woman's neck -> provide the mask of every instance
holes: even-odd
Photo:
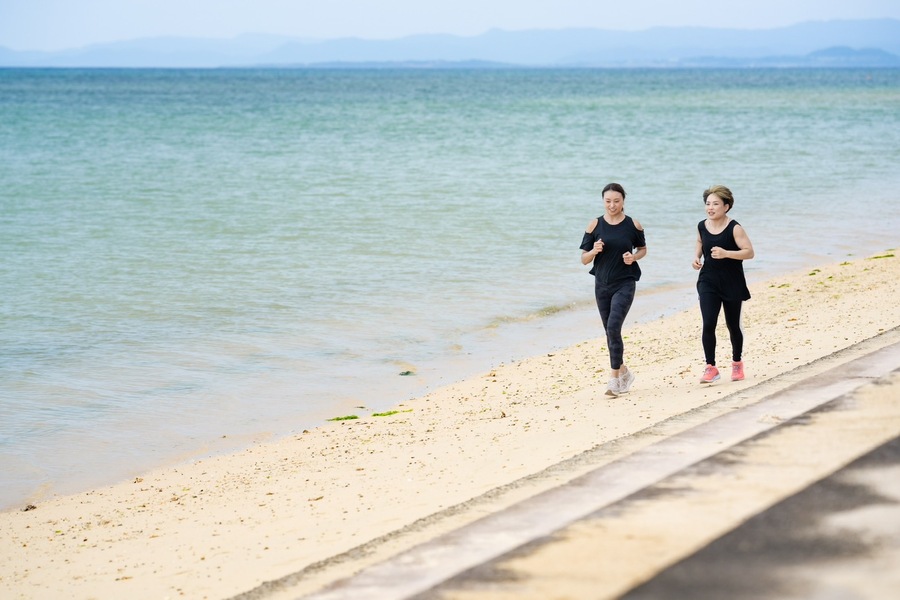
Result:
[[[725,215],[719,218],[707,218],[707,230],[713,233],[719,233],[724,230],[727,226],[730,219],[727,215]]]

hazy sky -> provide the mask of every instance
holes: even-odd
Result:
[[[816,20],[900,17],[900,0],[425,0],[0,0],[0,46],[18,50],[53,50],[146,37],[169,36],[228,38],[244,33],[269,33],[320,39],[341,37],[394,38],[417,33],[446,33],[475,36],[492,28],[511,30],[575,27],[628,30],[639,30],[657,26],[680,26],[687,25],[744,28],[769,28]]]

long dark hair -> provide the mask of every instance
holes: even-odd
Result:
[[[601,195],[602,197],[608,191],[614,191],[620,193],[624,199],[626,197],[626,193],[622,185],[618,183],[608,183],[603,189]]]

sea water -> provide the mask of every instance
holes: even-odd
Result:
[[[746,264],[750,283],[810,264],[856,258],[897,246],[900,235],[900,70],[30,70],[0,69],[0,509],[51,492],[69,492],[129,477],[151,467],[313,427],[334,416],[369,414],[497,364],[603,335],[592,301],[592,282],[578,250],[585,225],[603,212],[599,191],[614,180],[627,189],[626,211],[643,223],[649,247],[632,319],[650,318],[693,305],[695,224],[705,216],[700,193],[714,182],[729,185],[737,198],[732,215],[746,227],[758,256]],[[608,362],[598,345],[598,369]]]

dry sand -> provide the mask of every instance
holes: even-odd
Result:
[[[149,472],[134,480],[83,493],[33,502],[35,509],[0,512],[0,598],[227,598],[294,573],[294,597],[421,541],[457,527],[578,474],[571,469],[555,474],[552,466],[599,445],[627,437],[652,425],[744,390],[900,326],[900,261],[891,249],[873,257],[807,270],[750,286],[754,298],[744,306],[746,382],[729,382],[726,371],[720,383],[700,386],[699,310],[691,310],[645,324],[626,326],[626,361],[638,377],[632,392],[616,399],[604,395],[609,366],[598,320],[584,325],[597,336],[567,349],[505,365],[397,406],[395,414],[377,417],[363,410],[357,420],[336,422],[275,442],[258,444],[242,452]],[[719,335],[720,356],[728,358],[728,336],[722,323]]]

